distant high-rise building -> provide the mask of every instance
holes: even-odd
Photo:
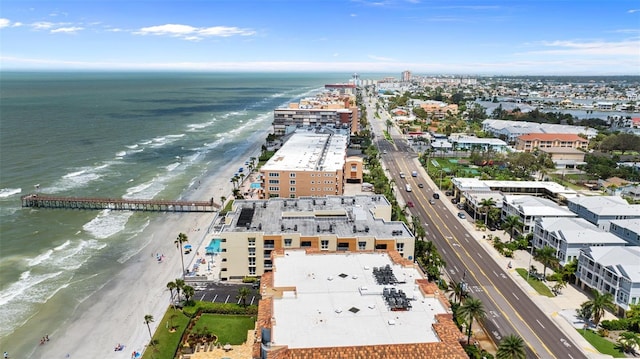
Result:
[[[402,72],[401,77],[402,82],[410,82],[411,80],[412,75],[410,71],[407,70]]]

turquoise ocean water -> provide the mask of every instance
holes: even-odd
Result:
[[[226,165],[236,166],[227,160],[261,144],[246,140],[254,133],[270,127],[274,108],[322,90],[324,84],[348,81],[350,74],[208,73],[78,73],[65,72],[34,73],[1,72],[0,81],[0,349],[25,353],[41,333],[49,333],[73,316],[76,307],[105,284],[111,275],[147,243],[139,234],[157,214],[108,211],[36,210],[21,208],[20,196],[37,190],[41,193],[69,196],[178,199],[186,198],[196,179]]]

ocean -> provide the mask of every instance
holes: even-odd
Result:
[[[228,160],[261,145],[252,135],[269,128],[273,119],[273,109],[322,90],[325,84],[347,82],[351,74],[214,73],[51,72],[0,72],[0,349],[26,353],[34,343],[33,333],[52,333],[74,316],[79,305],[107,283],[110,277],[151,241],[139,235],[159,213],[114,211],[36,210],[21,207],[20,196],[31,193],[73,196],[154,199],[201,199],[188,197],[203,175],[215,175],[216,169],[237,165]]]

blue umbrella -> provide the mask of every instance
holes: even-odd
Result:
[[[192,245],[191,244],[187,244],[183,247],[186,249],[191,249],[192,247]]]

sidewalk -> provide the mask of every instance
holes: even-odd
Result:
[[[509,241],[509,235],[500,230],[492,231],[483,231],[477,230],[471,221],[472,217],[462,221],[472,235],[483,247],[496,263],[506,269],[510,261],[512,268],[507,270],[511,277],[541,310],[553,320],[556,324],[573,342],[566,345],[574,344],[581,348],[584,354],[589,358],[597,359],[613,357],[600,353],[575,330],[583,328],[583,323],[575,317],[576,309],[579,309],[581,304],[590,298],[574,284],[570,284],[562,290],[560,295],[553,297],[542,296],[534,289],[516,272],[515,268],[522,268],[529,269],[531,265],[535,266],[539,273],[543,273],[543,265],[532,259],[529,252],[520,250],[515,252],[513,258],[508,258],[498,253],[490,241],[482,237],[495,236],[500,237],[502,241]],[[420,169],[421,175],[425,180],[430,188],[437,188],[436,184],[428,175],[417,159],[415,159],[416,167]],[[441,200],[453,214],[460,212],[448,197],[442,195]],[[611,313],[606,312],[604,319],[617,319]],[[552,269],[547,268],[547,274],[553,273]]]

